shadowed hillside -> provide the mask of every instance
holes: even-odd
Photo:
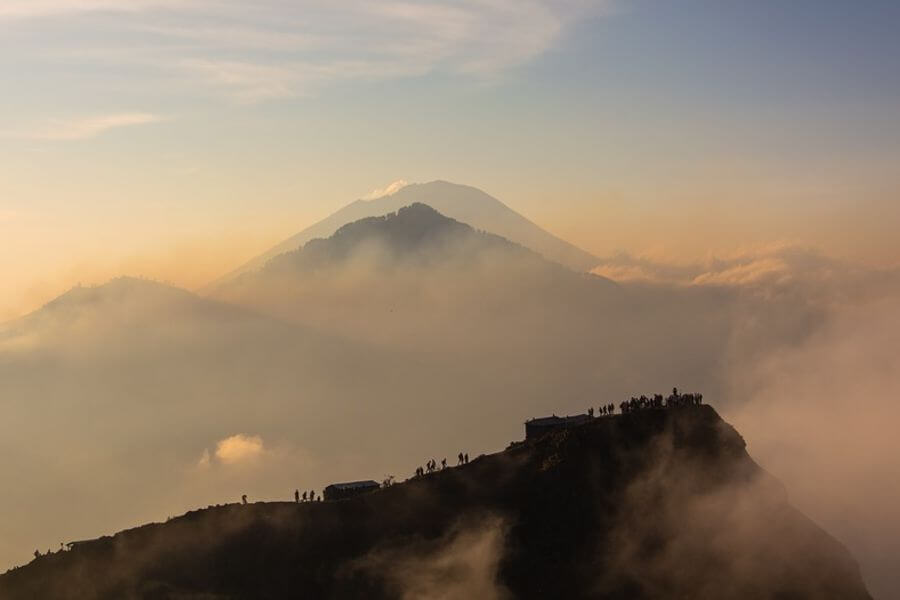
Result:
[[[0,597],[11,600],[29,598],[371,598],[430,597],[461,598],[534,598],[869,599],[854,561],[839,543],[788,504],[782,486],[750,460],[741,437],[708,406],[639,412],[595,419],[578,428],[548,434],[534,442],[513,445],[506,451],[355,498],[327,503],[269,503],[217,506],[80,545],[70,551],[51,554],[0,577]]]

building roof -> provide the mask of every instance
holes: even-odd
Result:
[[[380,484],[372,480],[363,480],[365,481],[360,481],[340,483],[335,483],[326,487],[333,488],[343,490],[363,488],[370,487],[380,487]]]
[[[547,417],[535,418],[525,422],[528,425],[541,427],[546,426],[554,426],[568,424],[580,424],[588,421],[592,418],[586,414],[575,415],[560,417],[555,415]]]

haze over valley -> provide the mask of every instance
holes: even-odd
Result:
[[[124,277],[96,286],[76,287],[28,316],[5,324],[0,342],[3,395],[12,417],[3,422],[7,468],[21,484],[6,494],[12,505],[2,551],[9,565],[24,560],[34,540],[79,539],[250,494],[253,499],[285,499],[296,485],[320,489],[331,480],[351,479],[362,474],[407,476],[422,453],[451,454],[454,448],[490,452],[521,436],[521,421],[531,416],[582,412],[589,405],[628,397],[635,390],[668,389],[670,382],[700,390],[741,427],[764,464],[793,477],[786,485],[803,492],[799,506],[841,536],[863,560],[868,547],[851,545],[865,528],[897,523],[891,506],[873,514],[842,487],[861,485],[854,471],[862,459],[887,477],[894,461],[880,444],[891,444],[889,435],[842,457],[829,441],[838,424],[816,424],[817,404],[825,401],[831,414],[842,414],[840,428],[882,427],[848,409],[857,393],[853,378],[836,387],[843,393],[821,401],[822,384],[772,364],[773,355],[814,372],[825,361],[837,380],[842,372],[821,346],[852,317],[867,323],[881,313],[861,314],[897,295],[896,274],[865,271],[795,249],[782,249],[771,256],[717,265],[717,271],[666,280],[643,264],[644,274],[615,280],[569,269],[522,245],[445,216],[424,203],[435,185],[445,197],[471,194],[471,188],[440,183],[413,187],[414,203],[389,213],[344,224],[332,234],[274,256],[261,266],[203,288],[204,296],[148,280]],[[892,375],[873,373],[864,384],[880,411],[892,409],[876,400]],[[868,566],[877,570],[896,528],[865,538],[885,540]],[[800,472],[797,455],[781,456],[785,438],[807,459]],[[620,257],[600,262],[598,270],[624,268]],[[893,343],[897,330],[885,330],[883,344]],[[794,404],[772,405],[786,395]],[[44,515],[38,524],[27,517],[37,512]],[[828,469],[832,481],[817,480]],[[795,377],[805,388],[791,389]]]
[[[900,598],[900,490],[900,353],[900,119],[900,6],[897,2],[656,0],[404,0],[329,2],[317,0],[3,0],[0,4],[0,468],[0,598],[390,598],[432,600],[568,597],[637,600],[663,598]]]

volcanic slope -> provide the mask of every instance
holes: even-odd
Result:
[[[334,502],[233,504],[194,511],[165,523],[149,525],[78,545],[73,550],[44,556],[0,577],[0,597],[11,600],[38,598],[81,599],[160,598],[391,598],[424,597],[649,599],[653,598],[870,600],[857,566],[844,547],[788,503],[782,486],[752,461],[739,434],[709,406],[649,410],[595,419],[578,428],[550,433],[535,441],[512,444],[508,450],[357,497]]]

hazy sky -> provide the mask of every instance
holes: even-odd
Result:
[[[900,220],[900,4],[891,1],[777,0],[648,0],[593,2],[578,0],[392,1],[258,0],[1,0],[0,5],[0,269],[0,319],[15,316],[78,280],[96,281],[122,272],[198,285],[370,191],[395,180],[424,181],[440,178],[480,187],[547,228],[601,256],[620,250],[682,260],[777,242],[816,246],[831,254],[882,264],[897,264],[896,225]]]

